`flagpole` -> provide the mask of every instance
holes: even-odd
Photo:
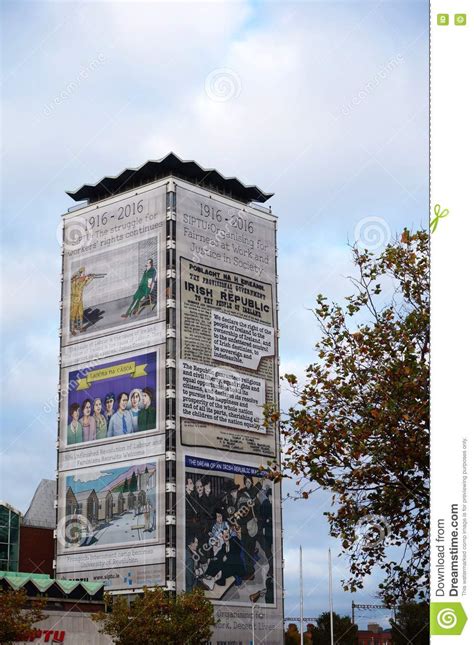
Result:
[[[302,555],[302,548],[300,544],[300,645],[303,645],[303,588],[303,576]]]
[[[334,645],[334,640],[333,617],[333,599],[332,568],[331,549],[329,549],[328,552],[329,577],[329,597],[330,619],[330,639],[331,645]]]

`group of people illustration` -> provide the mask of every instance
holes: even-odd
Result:
[[[245,476],[242,487],[232,479],[226,479],[220,493],[213,492],[210,479],[205,476],[195,480],[188,474],[186,480],[186,589],[190,590],[197,587],[212,591],[215,585],[224,586],[228,584],[229,578],[233,578],[235,585],[240,587],[244,580],[253,580],[258,567],[267,564],[266,581],[272,581],[273,573],[273,530],[272,507],[272,487],[268,480]]]
[[[154,404],[155,394],[153,388],[147,386],[142,389],[134,388],[130,393],[122,392],[117,396],[112,392],[106,395],[104,399],[97,397],[84,399],[81,404],[77,403],[72,403],[69,408],[69,423],[67,429],[67,445],[87,442],[149,430],[156,429],[156,408]]]

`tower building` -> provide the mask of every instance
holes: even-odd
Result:
[[[265,410],[279,409],[276,247],[276,217],[263,205],[272,195],[172,154],[67,193],[79,203],[63,216],[60,385],[56,559],[56,577],[104,582],[107,590],[117,594],[138,594],[144,585],[161,585],[173,593],[200,587],[213,603],[218,621],[212,642],[250,642],[253,621],[256,642],[282,644],[283,620],[281,513],[281,485],[266,478],[260,467],[280,456],[277,424],[265,421]]]

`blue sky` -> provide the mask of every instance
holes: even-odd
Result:
[[[407,226],[426,225],[428,214],[428,2],[398,0],[393,2],[277,2],[149,3],[3,2],[2,106],[3,151],[2,168],[2,464],[0,496],[25,511],[40,478],[54,478],[55,458],[60,252],[57,233],[61,213],[73,204],[64,191],[161,157],[170,151],[276,193],[270,204],[279,218],[279,285],[282,371],[300,373],[312,359],[317,330],[310,310],[318,291],[339,301],[346,293],[351,265],[347,244],[373,225],[382,240]],[[323,512],[329,508],[329,495],[322,494],[305,502],[284,502],[286,615],[297,613],[297,545],[305,546],[306,614],[313,615],[327,609],[327,549],[330,544],[337,556],[338,543],[329,539]],[[335,556],[335,610],[349,614],[351,599],[336,582],[344,574],[343,562]],[[375,576],[355,598],[356,602],[373,602],[377,581]],[[214,84],[224,74],[224,100]],[[289,393],[283,392],[283,408],[291,403]]]

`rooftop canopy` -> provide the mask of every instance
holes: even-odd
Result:
[[[69,196],[76,201],[88,200],[90,204],[172,175],[198,185],[247,204],[252,201],[263,203],[273,196],[273,193],[266,193],[254,185],[248,186],[244,184],[235,177],[225,177],[214,169],[203,168],[193,160],[186,161],[181,159],[172,152],[159,160],[151,160],[136,169],[126,169],[115,177],[106,176],[94,185],[86,184],[74,191],[66,191]]]

